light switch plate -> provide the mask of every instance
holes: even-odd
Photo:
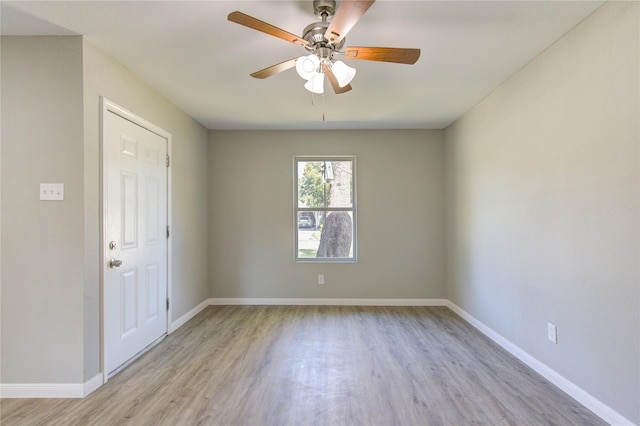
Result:
[[[558,342],[557,337],[557,326],[551,323],[548,323],[548,340],[555,344],[559,343]]]
[[[64,184],[60,183],[40,183],[40,200],[47,201],[55,201],[64,200]]]

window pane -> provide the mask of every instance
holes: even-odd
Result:
[[[308,226],[304,218],[303,213],[314,213],[310,212],[300,212],[298,222],[298,258],[305,259],[312,258],[316,258],[316,257],[321,236],[321,229],[320,220],[316,219],[317,226]],[[317,215],[323,215],[322,212]]]
[[[334,258],[341,258],[348,259],[353,258],[353,217],[352,212],[332,211],[326,212],[326,218],[324,212],[298,212],[298,258],[303,259]],[[315,219],[315,225],[310,225],[312,215]]]
[[[325,177],[330,185],[327,202],[327,207],[333,207],[348,208],[353,206],[353,184],[352,161],[331,161],[325,163]]]
[[[327,206],[327,201],[329,197],[330,186],[325,177],[326,168],[324,161],[299,161],[297,165],[298,169],[298,207],[302,208],[306,207],[311,208],[322,208]]]

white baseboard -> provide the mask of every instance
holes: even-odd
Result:
[[[102,374],[99,374],[84,383],[60,384],[53,383],[35,384],[0,384],[0,398],[83,398],[102,386],[103,382]]]
[[[447,301],[447,306],[466,321],[470,324],[527,365],[602,419],[611,425],[622,426],[634,426],[634,423],[629,420],[576,385],[508,340],[450,301]]]
[[[212,298],[208,300],[210,305],[315,305],[338,306],[447,306],[448,301],[445,299],[364,299],[348,298],[344,299],[334,298]]]
[[[85,397],[87,396],[96,390],[103,385],[104,381],[103,383],[104,378],[102,373],[100,373],[95,376],[84,383],[84,389],[83,396]]]
[[[0,398],[84,398],[84,384],[64,384],[46,383],[44,384],[4,384],[0,385]]]
[[[199,313],[208,306],[210,305],[210,299],[207,299],[183,315],[178,319],[170,324],[170,328],[167,332],[170,334],[175,331]]]

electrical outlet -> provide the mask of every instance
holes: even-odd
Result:
[[[551,323],[548,323],[548,340],[555,344],[559,343],[557,341],[557,326]]]
[[[319,276],[318,274],[318,284],[323,285],[324,283],[324,275],[320,274]]]

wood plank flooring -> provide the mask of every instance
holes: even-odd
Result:
[[[246,425],[250,426],[301,425],[604,425],[603,421],[499,347],[445,307],[260,306],[211,306],[85,399],[5,399],[1,401],[1,425]]]

